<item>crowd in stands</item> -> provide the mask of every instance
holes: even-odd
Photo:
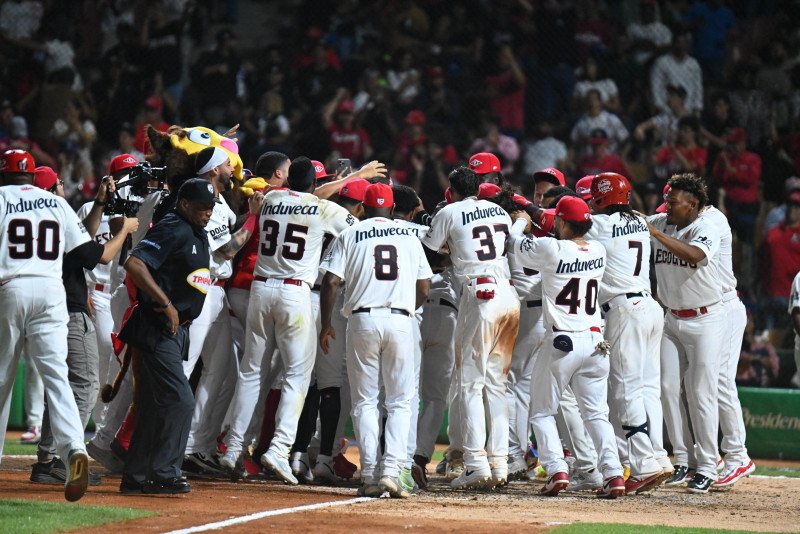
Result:
[[[727,213],[735,236],[735,266],[743,299],[753,312],[755,330],[790,328],[786,309],[791,281],[800,268],[800,180],[789,178],[800,175],[800,5],[788,0],[511,0],[450,2],[443,0],[336,1],[282,0],[268,3],[200,0],[107,0],[72,2],[49,0],[4,0],[0,6],[0,148],[28,149],[38,162],[56,167],[75,206],[92,197],[110,157],[125,152],[141,157],[149,151],[143,126],[202,125],[224,132],[237,122],[240,151],[246,167],[267,149],[314,157],[332,168],[337,157],[350,158],[355,166],[374,159],[387,163],[395,180],[413,186],[429,209],[442,198],[448,171],[476,151],[494,152],[501,160],[503,176],[513,184],[524,184],[536,170],[553,166],[564,170],[572,185],[584,175],[605,171],[621,172],[634,182],[642,211],[653,212],[669,175],[686,171],[703,174],[711,187],[715,204]],[[240,37],[248,23],[244,6],[271,11],[270,24],[256,30],[269,44],[256,46]]]

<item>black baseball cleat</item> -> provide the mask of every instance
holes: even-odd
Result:
[[[66,483],[67,473],[66,466],[60,458],[56,458],[48,462],[37,462],[33,464],[30,478],[31,482],[42,484],[62,485]],[[88,482],[88,486],[97,486],[101,484],[102,479],[99,474],[90,470]]]
[[[664,482],[664,486],[673,486],[682,484],[685,480],[687,475],[689,472],[689,467],[682,465],[675,465],[673,474]]]
[[[713,480],[697,472],[692,479],[687,485],[687,489],[689,492],[701,494],[707,493],[713,482]]]
[[[123,475],[120,485],[120,494],[127,495],[142,494],[143,483],[142,484],[131,478],[126,475]]]
[[[142,493],[147,494],[172,494],[187,493],[191,491],[191,486],[185,478],[176,478],[164,480],[147,480],[142,486]]]

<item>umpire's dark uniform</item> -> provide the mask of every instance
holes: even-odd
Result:
[[[123,328],[120,337],[135,348],[138,373],[136,387],[136,423],[123,473],[121,488],[122,493],[179,493],[189,491],[191,486],[181,477],[181,465],[187,443],[194,405],[193,395],[183,370],[182,362],[188,350],[188,324],[200,314],[210,280],[209,265],[209,245],[203,223],[194,215],[203,211],[182,211],[177,207],[150,229],[142,241],[131,251],[130,256],[137,258],[147,266],[147,271],[178,312],[180,325],[174,335],[170,332],[167,316],[161,312],[165,307],[163,302],[157,302],[139,285],[137,309]],[[177,199],[187,199],[193,207],[214,202],[212,185],[204,180],[194,179],[186,182],[179,191]]]

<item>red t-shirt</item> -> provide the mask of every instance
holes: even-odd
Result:
[[[795,276],[800,270],[800,226],[787,227],[784,222],[768,231],[765,240],[766,255],[762,259],[768,263],[768,279],[766,283],[768,295],[778,297],[786,297],[790,295],[792,283]]]
[[[708,154],[706,148],[698,146],[692,148],[688,148],[678,145],[677,149],[687,160],[695,166],[695,169],[680,169],[686,171],[698,169],[702,171],[706,166]],[[665,146],[659,150],[656,155],[657,162],[662,165],[674,164],[676,169],[680,167],[679,162],[675,153],[675,149],[669,146]]]
[[[629,178],[629,172],[623,160],[616,154],[610,153],[599,159],[592,155],[585,156],[581,161],[579,167],[579,175],[585,176],[599,174],[605,172],[614,172]]]
[[[712,173],[713,178],[722,185],[725,191],[726,198],[734,202],[745,203],[758,203],[758,188],[761,177],[761,158],[753,152],[744,151],[738,156],[728,153],[728,159],[733,170],[729,170],[722,161],[723,153],[717,156]]]
[[[258,255],[259,237],[259,232],[257,231],[252,234],[250,238],[243,248],[233,268],[233,274],[227,285],[230,288],[244,289],[249,291],[253,280],[253,274]]]
[[[493,76],[486,77],[486,84],[494,90],[495,95],[490,101],[490,107],[493,114],[498,116],[501,128],[509,130],[520,130],[524,128],[524,84],[520,84],[515,80],[510,70]]]
[[[329,129],[329,143],[330,149],[338,151],[342,157],[351,159],[354,165],[362,164],[364,159],[364,154],[365,146],[371,145],[371,141],[369,136],[363,128],[359,128],[346,130],[334,122]]]

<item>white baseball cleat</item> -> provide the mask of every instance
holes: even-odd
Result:
[[[227,470],[232,471],[236,468],[236,464],[238,459],[236,454],[232,451],[228,450],[225,454],[220,456],[218,461],[221,466]]]
[[[711,490],[729,489],[739,480],[742,478],[747,477],[755,471],[755,465],[752,460],[748,460],[748,462],[742,465],[734,466],[724,471],[718,480],[714,481],[711,486]]]
[[[463,469],[459,476],[451,481],[451,489],[486,489],[493,486],[492,480],[492,474],[490,470],[485,468],[475,470]]]
[[[310,483],[314,481],[314,476],[310,467],[309,459],[307,453],[295,452],[291,454],[291,460],[290,464],[293,474],[301,481],[305,483]]]
[[[311,474],[316,482],[321,483],[337,484],[341,483],[341,479],[336,474],[333,459],[329,456],[319,455],[316,464],[313,468]]]
[[[569,491],[592,491],[602,488],[603,484],[603,480],[602,476],[597,469],[592,469],[585,472],[576,472],[569,478]]]
[[[292,485],[298,485],[298,480],[293,474],[287,458],[280,456],[271,449],[270,449],[260,457],[261,464],[267,467],[273,471],[275,475],[281,479],[286,483]]]
[[[380,489],[389,493],[390,497],[395,498],[407,498],[411,495],[403,486],[398,477],[382,476],[379,481],[378,485]]]
[[[524,458],[520,457],[515,459],[508,463],[508,480],[521,480],[525,479],[527,470],[527,464]]]

